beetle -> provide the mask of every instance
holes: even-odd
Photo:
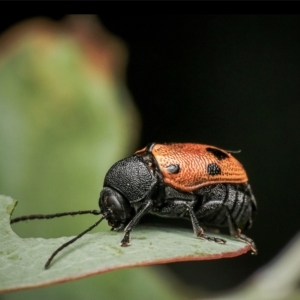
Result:
[[[116,162],[108,171],[104,180],[103,188],[100,194],[99,203],[100,210],[93,210],[61,213],[49,215],[34,215],[19,217],[11,220],[11,223],[34,219],[47,219],[69,215],[87,214],[102,215],[101,219],[93,225],[57,249],[50,257],[45,265],[46,270],[58,252],[97,226],[102,220],[106,219],[112,230],[118,230],[124,229],[124,235],[120,243],[121,246],[130,246],[131,231],[145,214],[150,213],[165,217],[186,218],[191,220],[194,233],[198,238],[222,244],[226,243],[225,239],[217,238],[206,234],[203,227],[215,228],[224,227],[229,228],[230,235],[251,246],[252,254],[256,254],[257,250],[254,241],[241,232],[251,227],[257,208],[257,204],[248,181],[248,177],[241,163],[228,151],[209,145],[189,143],[168,143],[162,144],[152,143],[137,151],[131,156]]]

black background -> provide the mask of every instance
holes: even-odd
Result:
[[[258,256],[244,255],[234,259],[170,264],[166,267],[188,284],[202,287],[208,290],[219,291],[235,286],[245,280],[249,275],[272,259],[298,231],[300,205],[299,192],[299,168],[300,68],[300,17],[296,15],[179,15],[175,16],[159,15],[100,15],[99,18],[107,29],[122,39],[128,45],[130,56],[127,75],[127,83],[142,117],[142,131],[139,148],[150,142],[193,142],[211,144],[227,150],[243,150],[235,156],[242,162],[247,172],[258,203],[258,214],[253,227],[247,234],[256,241],[259,252]],[[24,18],[16,18],[12,17],[0,25],[2,31]],[[63,15],[50,15],[51,19],[60,20]]]

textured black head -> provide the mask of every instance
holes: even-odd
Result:
[[[99,204],[101,211],[101,213],[105,218],[108,222],[109,226],[113,228],[120,228],[127,224],[130,219],[132,219],[133,213],[133,209],[128,201],[118,192],[108,187],[104,187],[100,194]]]

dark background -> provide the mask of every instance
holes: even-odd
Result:
[[[142,117],[142,131],[139,148],[150,142],[193,142],[211,144],[227,150],[243,150],[235,156],[242,162],[247,172],[258,203],[258,214],[253,227],[247,234],[256,241],[259,252],[258,256],[244,255],[234,259],[170,264],[165,266],[188,284],[202,287],[216,292],[235,286],[245,280],[249,275],[272,259],[299,230],[299,222],[300,200],[298,195],[299,177],[299,155],[300,151],[299,134],[300,100],[300,17],[295,15],[180,15],[176,16],[156,15],[98,15],[101,21],[107,29],[122,39],[128,45],[130,57],[127,75],[127,83]],[[1,24],[1,31],[26,18],[12,18]],[[57,21],[61,19],[62,15],[47,16]]]

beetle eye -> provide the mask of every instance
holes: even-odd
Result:
[[[168,173],[175,174],[179,172],[180,170],[180,166],[177,164],[170,164],[172,165],[168,165],[166,168]]]
[[[115,210],[122,210],[122,208],[118,200],[115,196],[111,195],[107,197],[106,196],[104,200],[107,207],[107,210],[111,213]]]

